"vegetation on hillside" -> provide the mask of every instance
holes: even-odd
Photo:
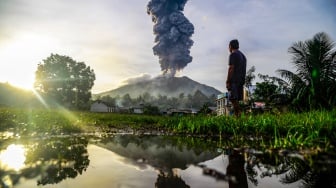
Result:
[[[180,93],[178,97],[171,97],[164,95],[153,96],[149,92],[145,92],[145,93],[135,98],[131,98],[130,94],[126,94],[121,96],[112,97],[108,95],[97,98],[97,100],[103,101],[112,106],[127,107],[138,106],[141,104],[149,105],[157,107],[161,110],[166,110],[170,108],[193,108],[200,109],[205,103],[209,106],[214,106],[216,105],[215,101],[217,97],[216,95],[207,96],[198,89],[192,96],[191,94],[185,95],[184,93]]]
[[[215,99],[221,92],[212,87],[199,83],[185,76],[183,77],[173,77],[159,76],[154,78],[146,77],[140,77],[138,80],[132,79],[122,86],[116,89],[98,94],[93,95],[93,100],[101,100],[113,106],[126,107],[135,106],[139,106],[139,104],[148,104],[153,106],[157,106],[160,110],[166,110],[170,108],[194,108],[199,109],[206,103],[211,106],[215,106]]]
[[[31,91],[26,90],[19,88],[13,86],[8,83],[0,83],[0,106],[3,107],[19,107],[23,108],[32,107],[37,107],[41,106],[37,99]]]

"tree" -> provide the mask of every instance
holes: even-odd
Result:
[[[268,75],[258,74],[258,77],[264,81],[256,83],[256,88],[254,92],[254,99],[264,101],[268,104],[272,102],[275,102],[274,100],[278,100],[276,102],[279,103],[283,103],[287,101],[286,99],[289,91],[288,86],[285,81],[281,79],[276,77],[272,77]]]
[[[142,94],[142,98],[144,102],[151,102],[153,100],[153,96],[148,92],[146,92]]]
[[[156,115],[160,114],[160,111],[158,107],[157,106],[153,106],[150,104],[145,104],[144,107],[144,114],[152,115]]]
[[[209,100],[209,98],[203,93],[199,90],[196,90],[192,98],[193,102],[192,103],[192,107],[197,108],[201,108],[203,104],[208,102]]]
[[[95,77],[94,71],[88,66],[86,66],[84,62],[77,62],[68,56],[64,56],[56,54],[52,54],[48,58],[44,59],[43,62],[38,64],[37,70],[35,73],[35,81],[34,86],[36,91],[37,91],[47,98],[44,99],[49,99],[48,102],[54,102],[65,107],[76,109],[85,109],[88,107],[91,96],[91,89],[94,85]]]
[[[258,101],[266,101],[264,102],[269,103],[270,99],[270,96],[276,94],[277,90],[277,86],[272,81],[268,80],[264,80],[263,82],[257,82],[256,84],[256,88],[254,92],[254,99]]]
[[[176,108],[179,106],[179,102],[178,98],[174,97],[172,97],[168,99],[168,104],[171,106],[169,107]]]
[[[289,48],[289,52],[292,56],[292,62],[296,69],[295,73],[288,70],[276,70],[280,75],[288,81],[291,91],[291,100],[297,109],[306,110],[317,108],[323,108],[330,109],[336,105],[336,55],[335,44],[326,33],[322,32],[316,34],[313,38],[303,42],[301,41],[295,43]]]
[[[103,101],[109,105],[112,106],[116,106],[116,98],[113,98],[109,95],[105,95],[107,96],[103,96],[98,99],[102,101]]]
[[[253,102],[252,93],[252,82],[255,78],[255,73],[254,75],[255,70],[255,66],[253,66],[247,71],[245,81],[245,87],[247,88],[248,94],[248,102],[251,103]]]
[[[245,81],[245,85],[249,90],[252,85],[252,82],[255,78],[254,71],[255,73],[255,67],[253,66],[247,71]]]
[[[122,100],[122,105],[125,107],[129,107],[133,104],[132,97],[131,99],[130,94],[126,93],[128,94],[123,95]]]
[[[200,108],[199,113],[202,114],[210,114],[211,112],[211,110],[209,108],[209,103],[204,103],[202,107]]]

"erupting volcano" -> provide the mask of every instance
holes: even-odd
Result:
[[[155,36],[155,45],[153,48],[153,53],[159,57],[159,61],[162,71],[164,75],[175,76],[176,72],[182,70],[186,65],[192,61],[192,57],[190,55],[190,49],[193,44],[193,42],[190,38],[194,32],[194,27],[184,15],[182,11],[183,11],[187,0],[151,0],[147,6],[147,12],[152,18],[154,24],[153,29]]]

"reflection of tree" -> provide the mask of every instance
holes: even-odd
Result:
[[[251,163],[247,162],[246,166],[246,170],[247,176],[251,183],[252,182],[256,187],[258,184],[258,180],[256,179],[258,175],[257,171],[255,170],[253,165]]]
[[[106,138],[98,145],[114,152],[129,159],[135,163],[140,159],[149,165],[159,170],[169,171],[174,168],[186,169],[189,164],[196,164],[212,158],[219,155],[215,152],[217,148],[213,146],[213,142],[198,138],[171,136],[150,136],[146,135],[142,136],[130,135],[118,135]]]
[[[286,158],[283,163],[285,167],[285,170],[283,171],[284,175],[282,179],[280,181],[285,184],[288,184],[293,183],[302,179],[306,176],[307,172],[310,171],[310,167],[303,161],[297,158]]]
[[[332,154],[320,155],[313,155],[310,160],[305,160],[295,155],[280,155],[273,153],[258,153],[260,152],[252,153],[241,153],[237,150],[232,150],[228,149],[223,152],[228,156],[229,161],[226,174],[202,165],[198,165],[203,169],[203,174],[213,177],[217,180],[223,180],[228,182],[230,188],[235,187],[248,187],[247,179],[256,186],[258,185],[258,176],[262,179],[266,177],[271,177],[275,175],[279,178],[279,183],[285,184],[300,183],[300,187],[304,188],[323,187],[336,187],[336,163],[335,158]],[[246,160],[244,159],[244,155],[246,156]]]
[[[26,159],[25,163],[27,167],[21,170],[21,171],[14,174],[13,171],[1,171],[1,177],[9,177],[12,184],[16,184],[22,176],[23,177],[29,179],[40,177],[36,184],[42,185],[58,183],[63,180],[67,178],[75,178],[79,174],[83,173],[87,168],[89,164],[88,152],[87,151],[88,139],[81,137],[53,137],[55,138],[44,139],[38,140],[28,141],[28,143],[24,144],[27,149]],[[3,178],[2,178],[0,183],[1,187],[6,187],[2,185],[7,183],[3,182]]]
[[[304,188],[323,187],[336,187],[336,179],[335,181],[336,173],[336,169],[335,161],[332,163],[328,164],[328,159],[324,159],[322,163],[318,161],[322,161],[321,157],[320,156],[318,157],[313,160],[318,162],[313,163],[311,167],[304,161],[300,159],[296,158],[292,158],[289,164],[290,165],[289,170],[281,180],[281,182],[285,183],[289,183],[294,182],[300,180],[302,180],[302,186],[300,186]]]
[[[280,182],[284,184],[289,184],[294,183],[300,181],[301,185],[300,187],[306,188],[321,187],[336,187],[336,168],[335,161],[328,163],[327,157],[320,155],[312,156],[311,163],[312,164],[308,164],[307,161],[297,157],[283,156],[272,154],[259,154],[257,155],[249,154],[249,158],[247,162],[246,170],[248,174],[249,180],[253,182],[257,186],[258,182],[256,178],[258,176],[256,168],[261,171],[260,178],[269,177],[273,175],[280,175]]]
[[[177,175],[176,175],[172,172],[165,173],[162,171],[159,172],[157,180],[155,184],[155,188],[188,188],[191,186],[189,186]]]

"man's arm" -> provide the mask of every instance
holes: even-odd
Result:
[[[230,66],[229,64],[228,74],[226,82],[226,88],[229,90],[231,90],[231,86],[232,78],[234,70],[234,66],[232,63]]]

